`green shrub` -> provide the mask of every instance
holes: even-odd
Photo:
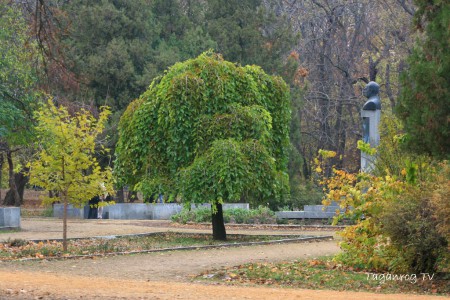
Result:
[[[194,219],[193,222],[198,223],[203,223],[208,222],[208,223],[212,222],[212,218],[211,211],[209,208],[200,208],[193,211],[194,215]]]
[[[224,223],[249,224],[272,224],[276,222],[275,213],[267,207],[260,206],[256,209],[249,210],[238,208],[233,208],[224,210]],[[190,210],[184,209],[179,213],[171,217],[172,221],[184,224],[188,222],[201,223],[207,222],[211,222],[211,210],[208,208],[198,208],[194,210]]]
[[[42,215],[44,217],[52,217],[53,215],[53,206],[48,206],[43,210]]]
[[[385,206],[381,215],[381,222],[384,226],[382,231],[389,237],[392,244],[401,255],[399,255],[400,260],[396,260],[397,264],[390,266],[396,271],[404,271],[420,273],[431,273],[437,271],[438,264],[437,263],[447,250],[448,241],[445,235],[440,229],[442,224],[439,218],[435,218],[436,212],[436,208],[432,200],[438,198],[446,198],[448,202],[448,187],[449,173],[444,176],[437,176],[437,174],[431,174],[427,180],[423,181],[416,185],[409,185],[402,195],[395,198]],[[448,171],[448,166],[444,163],[442,167]]]
[[[180,213],[176,214],[171,217],[171,220],[178,223],[185,224],[188,222],[192,222],[193,219],[194,221],[195,213],[195,212],[191,210],[183,209]]]
[[[255,223],[264,224],[271,224],[276,223],[276,220],[275,213],[267,207],[261,206],[258,207],[258,208],[254,210],[250,210],[251,214],[255,221]]]
[[[448,184],[450,177],[448,162],[436,163],[427,163],[421,159],[405,163],[398,175],[390,174],[386,169],[386,175],[374,175],[362,173],[353,174],[340,170],[333,169],[333,176],[323,179],[323,184],[327,192],[324,204],[328,205],[333,201],[337,202],[341,208],[345,208],[344,214],[335,218],[334,224],[342,218],[348,218],[354,221],[354,225],[346,227],[340,234],[344,239],[340,244],[342,251],[335,258],[339,263],[356,268],[382,272],[391,271],[397,273],[413,272],[418,273],[431,273],[443,270],[448,266],[438,265],[439,261],[443,262],[448,243],[447,234],[446,217],[437,212],[445,211],[446,205],[442,205],[449,199]],[[317,169],[321,171],[325,169],[318,165]]]

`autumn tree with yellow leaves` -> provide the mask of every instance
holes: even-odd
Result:
[[[110,112],[105,106],[101,111],[97,120],[89,111],[82,110],[72,117],[64,106],[56,107],[50,99],[36,114],[37,123],[36,130],[38,134],[39,146],[39,151],[34,161],[30,163],[30,183],[41,187],[48,191],[52,191],[53,196],[44,197],[43,202],[48,204],[58,200],[64,205],[63,216],[63,249],[67,252],[67,211],[69,203],[80,208],[94,196],[113,193],[112,173],[109,167],[102,169],[95,157],[97,139],[103,131]]]

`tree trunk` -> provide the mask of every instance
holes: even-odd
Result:
[[[23,168],[19,173],[15,173],[14,176],[15,185],[19,196],[19,202],[17,202],[15,196],[14,198],[15,193],[10,189],[5,196],[4,203],[6,205],[11,206],[15,206],[20,207],[23,203],[23,198],[25,187],[29,180],[28,176],[24,175],[24,173],[28,172],[28,168]]]
[[[213,239],[216,240],[220,240],[225,241],[226,239],[226,232],[225,228],[223,215],[222,204],[218,203],[216,205],[217,210],[216,212],[212,211],[212,219],[213,235]]]
[[[124,203],[125,201],[124,190],[123,186],[122,188],[118,189],[116,195],[116,199],[117,201],[115,202],[120,203]]]
[[[135,191],[129,191],[128,194],[128,202],[131,203],[136,202],[134,201],[138,200],[137,192]]]
[[[3,171],[2,173],[3,168],[4,158],[3,153],[0,153],[0,202],[2,198],[2,186],[3,180],[2,182],[3,176]]]
[[[60,193],[61,198],[60,198],[63,202],[63,252],[67,252],[67,220],[68,200],[68,189],[66,189]],[[65,159],[63,155],[62,160],[62,176],[63,182],[65,179]]]
[[[3,204],[7,206],[15,206],[19,207],[22,203],[23,193],[25,186],[28,181],[28,177],[24,176],[22,173],[14,174],[14,170],[12,156],[12,151],[7,151],[6,155],[9,171],[9,188],[10,188],[5,197]],[[22,193],[20,195],[19,187]]]
[[[67,213],[68,207],[67,198],[64,194],[63,204],[64,202],[63,211],[63,252],[67,252]]]

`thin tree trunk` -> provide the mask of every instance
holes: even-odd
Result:
[[[63,213],[63,252],[67,252],[67,213],[68,207],[67,198],[64,194],[63,204],[64,202]]]
[[[218,203],[216,205],[217,211],[213,210],[212,215],[213,238],[215,240],[220,240],[224,241],[227,239],[226,236],[226,232],[224,222],[222,204]]]
[[[390,101],[391,107],[392,110],[394,111],[396,105],[395,100],[395,98],[392,91],[390,83],[390,64],[387,64],[385,74],[385,86],[386,94],[387,94]]]
[[[67,218],[68,200],[67,194],[69,189],[65,189],[61,194],[63,202],[63,252],[67,252]],[[63,182],[65,179],[65,159],[63,155],[62,160],[62,176]]]
[[[334,160],[334,163],[337,168],[341,169],[343,165],[343,160],[339,157],[344,157],[345,153],[345,127],[344,125],[342,113],[343,107],[342,99],[339,99],[338,102],[336,110],[336,118],[337,118],[335,127],[336,133],[336,152],[337,154]]]
[[[0,153],[0,202],[2,198],[2,187],[3,171],[2,173],[3,168],[4,158],[3,153]]]

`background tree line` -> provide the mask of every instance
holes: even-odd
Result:
[[[348,1],[340,0],[251,0],[247,1],[227,0],[95,0],[49,0],[25,1],[1,0],[2,43],[0,47],[2,54],[11,49],[12,34],[18,53],[24,52],[20,60],[1,65],[2,78],[9,78],[1,87],[2,106],[0,131],[0,165],[8,161],[10,179],[19,171],[12,164],[20,165],[20,154],[26,155],[26,146],[32,140],[10,124],[30,124],[27,111],[32,111],[37,101],[34,93],[39,90],[52,94],[57,102],[66,105],[73,113],[82,107],[96,114],[101,105],[111,106],[112,117],[104,135],[110,136],[106,145],[115,150],[118,121],[128,104],[144,92],[152,80],[176,62],[192,58],[211,48],[223,55],[224,59],[242,64],[255,64],[261,66],[266,73],[281,75],[291,88],[292,121],[289,170],[291,190],[291,200],[285,204],[296,207],[321,198],[309,180],[313,174],[312,161],[320,148],[338,152],[334,164],[352,171],[359,169],[359,153],[355,145],[360,136],[359,110],[365,100],[361,95],[361,89],[368,80],[376,80],[382,87],[383,111],[388,111],[396,105],[400,89],[400,73],[407,67],[406,58],[410,54],[414,38],[421,35],[412,32],[412,19],[418,6],[411,0]],[[9,187],[15,191],[15,185],[24,185],[26,181],[9,180]],[[111,156],[98,157],[102,164],[111,164]],[[11,70],[21,70],[16,80],[11,80]],[[15,198],[10,196],[4,203],[13,204]],[[12,87],[21,89],[19,93],[11,93]],[[19,126],[23,132],[31,133],[25,126]],[[20,20],[14,23],[4,16]]]

